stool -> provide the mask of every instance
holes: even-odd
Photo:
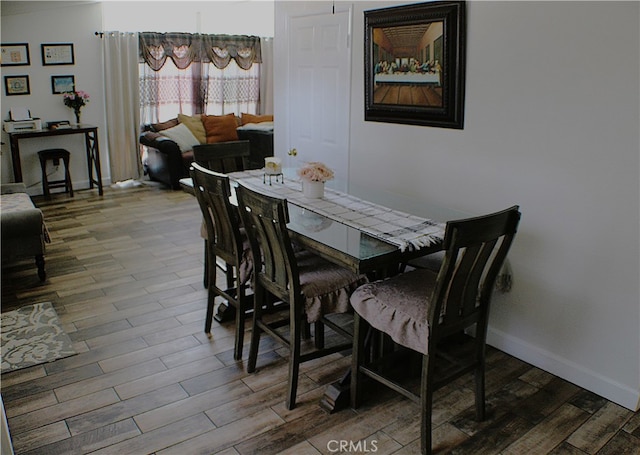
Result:
[[[64,149],[48,149],[39,151],[38,154],[40,161],[42,172],[42,178],[43,194],[46,196],[50,196],[50,189],[64,187],[66,192],[69,192],[70,196],[73,197],[73,191],[70,173],[70,152]],[[46,163],[50,160],[56,162],[56,161],[63,160],[65,168],[65,179],[61,180],[49,181],[46,172]]]

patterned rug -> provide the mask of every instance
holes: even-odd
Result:
[[[1,313],[1,374],[35,365],[49,362],[76,354],[72,346],[72,342],[60,325],[56,311],[50,302],[45,302],[19,308],[18,310]]]

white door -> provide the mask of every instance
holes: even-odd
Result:
[[[347,190],[349,144],[350,66],[351,57],[349,29],[350,15],[348,11],[336,11],[335,14],[319,14],[290,17],[289,28],[288,115],[289,147],[297,150],[297,157],[289,157],[288,164],[294,166],[309,161],[321,161],[335,171],[335,178],[326,185],[343,191]]]

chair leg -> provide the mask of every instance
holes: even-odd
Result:
[[[265,293],[261,287],[262,286],[257,285],[254,290],[254,296],[253,317],[251,338],[249,355],[247,367],[247,373],[252,373],[256,370],[257,357],[259,348],[260,336],[262,331],[258,323],[262,320],[263,305],[265,298]]]
[[[209,265],[208,243],[206,239],[204,241],[204,266],[203,285],[205,289],[208,288],[209,284],[209,275],[208,277],[210,263]]]
[[[485,418],[485,382],[484,365],[481,365],[476,368],[475,373],[475,397],[476,419],[478,421],[483,421]]]
[[[365,335],[368,325],[365,320],[360,317],[359,314],[354,312],[353,333],[353,341],[352,358],[350,391],[351,407],[355,409],[360,406],[362,396],[361,383],[363,376],[359,370],[360,365],[362,365],[364,361],[365,347]]]
[[[234,360],[241,360],[242,356],[244,338],[245,316],[246,310],[244,306],[245,294],[244,287],[238,283],[238,287],[236,291],[236,295],[237,303],[235,323],[236,327],[236,337],[234,352]]]
[[[42,178],[43,195],[48,197],[50,194],[48,182],[48,179],[46,171],[46,161],[41,160]]]
[[[314,338],[315,348],[318,349],[323,349],[324,347],[324,324],[320,321],[318,321],[314,323]]]
[[[207,309],[205,323],[205,332],[210,339],[211,337],[211,331],[213,315],[214,311],[215,299],[215,289],[216,285],[215,268],[207,268],[207,276],[213,271],[213,276],[208,276],[207,281],[209,285],[207,299]],[[206,249],[205,253],[205,257],[209,258],[210,254]]]
[[[429,368],[429,357],[424,355],[422,363],[421,388],[421,453],[424,455],[431,455],[432,451],[432,425],[431,421],[432,415],[433,393],[433,388],[431,379],[433,372]]]
[[[291,308],[292,315],[290,329],[290,341],[289,346],[290,350],[289,369],[288,392],[286,402],[286,408],[289,410],[295,409],[298,380],[301,352],[301,324],[306,323],[306,319],[303,323],[295,315],[295,310]]]
[[[73,197],[73,189],[70,171],[70,169],[69,158],[63,161],[65,161],[65,191],[69,192],[70,197]]]

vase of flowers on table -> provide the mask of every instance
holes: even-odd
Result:
[[[312,198],[322,198],[324,195],[324,186],[325,182],[334,178],[334,172],[323,163],[319,162],[308,162],[298,169],[297,173],[302,181],[302,190],[305,197]]]
[[[70,108],[73,109],[77,124],[81,124],[81,108],[86,105],[89,101],[90,97],[86,92],[80,90],[76,91],[72,91],[63,93],[63,100],[65,105]]]

